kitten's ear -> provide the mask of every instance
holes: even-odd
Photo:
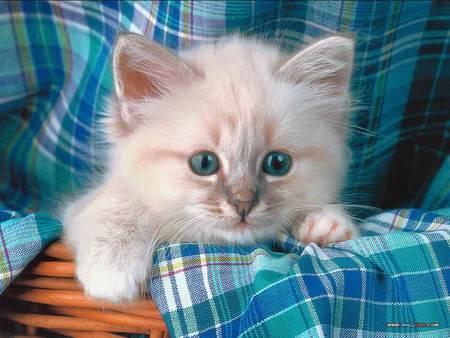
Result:
[[[279,73],[290,81],[297,83],[302,82],[308,82],[319,85],[331,86],[331,93],[339,94],[348,90],[353,62],[354,43],[352,39],[335,36],[319,41],[296,54],[280,67]]]
[[[113,57],[113,65],[114,81],[116,94],[120,100],[131,100],[135,101],[147,97],[157,97],[169,92],[178,87],[188,83],[195,78],[195,74],[193,70],[168,50],[154,42],[150,41],[141,35],[133,33],[119,34],[114,50]]]
[[[119,34],[114,48],[113,57],[113,72],[116,97],[111,99],[110,110],[112,114],[106,121],[111,139],[116,139],[121,136],[127,135],[148,118],[144,110],[140,108],[139,104],[143,99],[159,97],[187,85],[197,78],[197,74],[187,65],[170,51],[138,34],[133,33]]]

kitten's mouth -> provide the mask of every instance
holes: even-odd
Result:
[[[243,231],[247,230],[250,226],[250,224],[244,219],[245,220],[240,220],[240,221],[232,225],[231,230],[234,231]]]
[[[240,233],[240,234],[252,232],[254,228],[254,224],[247,219],[245,217],[244,219],[240,218],[233,218],[228,221],[228,222],[224,223],[221,225],[221,229],[229,233]]]

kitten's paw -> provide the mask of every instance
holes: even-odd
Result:
[[[116,303],[124,301],[130,301],[138,297],[140,292],[140,284],[138,276],[133,270],[126,266],[117,268],[108,262],[109,260],[97,256],[95,257],[80,259],[77,263],[77,274],[78,280],[82,283],[86,295],[93,298],[105,301]]]
[[[314,242],[323,245],[352,239],[359,236],[359,231],[349,216],[339,209],[330,208],[314,212],[308,215],[304,221],[296,230],[296,236],[297,240],[306,243]]]

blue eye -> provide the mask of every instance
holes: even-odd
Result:
[[[193,155],[189,160],[190,166],[193,172],[198,175],[202,176],[206,176],[211,175],[215,173],[219,170],[219,161],[217,157],[214,153],[208,151],[204,151]]]
[[[263,172],[269,175],[274,176],[282,176],[286,174],[289,170],[291,166],[291,156],[285,153],[278,151],[270,151],[265,157],[263,161],[262,168]]]

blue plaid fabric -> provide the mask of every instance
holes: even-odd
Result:
[[[368,204],[385,209],[400,208],[420,208],[448,215],[450,208],[449,112],[450,102],[450,55],[449,51],[450,3],[443,1],[191,1],[100,1],[96,2],[2,1],[0,5],[0,180],[0,207],[24,213],[54,210],[61,197],[86,183],[85,178],[102,167],[95,150],[95,139],[106,96],[113,90],[109,63],[113,41],[119,31],[135,31],[157,41],[174,51],[236,31],[270,40],[276,40],[288,50],[294,50],[321,37],[339,33],[354,35],[356,42],[355,68],[352,79],[352,91],[363,107],[355,111],[351,125],[353,159],[342,201],[351,204]],[[184,245],[162,248],[157,259],[161,282],[155,281],[164,291],[153,289],[172,335],[220,334],[275,335],[274,327],[301,335],[401,335],[405,332],[420,335],[446,334],[448,319],[448,256],[447,220],[416,210],[385,213],[367,224],[385,229],[394,227],[405,230],[371,237],[323,250],[312,245],[303,249],[286,238],[279,242],[276,255],[271,247],[261,247],[254,264],[248,262],[249,250],[238,256],[232,249]],[[374,269],[381,263],[387,280],[377,283],[370,281],[370,287],[391,287],[384,304],[383,320],[404,320],[407,324],[421,319],[439,322],[440,327],[388,329],[374,319],[381,307],[371,307],[377,299],[369,293],[369,268]],[[230,265],[228,269],[214,270],[212,266],[175,272],[180,261],[210,259],[212,251],[234,262],[242,258],[241,268],[247,267],[246,273]],[[259,302],[274,303],[278,298],[287,300],[278,309],[284,314],[296,308],[300,317],[282,321],[283,316],[273,316],[274,308],[261,306],[249,301],[252,292],[264,290],[275,292],[277,284],[284,289],[268,298],[253,297]],[[228,279],[259,275],[266,279],[257,279],[256,289],[245,289],[245,297],[231,289],[243,283]],[[313,301],[303,293],[296,306],[290,297],[300,297],[299,290],[284,283],[277,283],[281,272],[292,276],[292,283],[300,283],[300,291],[318,295]],[[407,257],[418,257],[420,251],[429,263],[418,263],[405,278],[400,278]],[[19,271],[38,251],[24,249],[19,264],[8,271]],[[164,265],[176,276],[190,275],[184,287],[172,278],[169,290]],[[360,310],[351,323],[346,319],[349,298]],[[33,243],[40,235],[31,235],[21,242],[21,248],[38,248]],[[348,265],[367,279],[352,279],[343,269]],[[23,222],[8,222],[8,231],[22,232]],[[4,289],[14,274],[1,275]],[[438,232],[426,231],[428,223],[439,228]],[[10,248],[15,241],[7,238],[2,246]],[[59,230],[43,222],[55,237]],[[362,252],[358,245],[363,243],[372,249]],[[271,318],[280,318],[280,326],[272,325]],[[0,259],[0,266],[8,266],[4,254]],[[365,293],[350,294],[358,291],[363,280]],[[429,293],[431,302],[422,298],[424,290]],[[300,278],[301,272],[320,275]],[[303,268],[303,262],[320,265]],[[209,306],[196,307],[203,299]],[[298,322],[297,331],[287,329]],[[409,310],[398,310],[397,302]],[[228,298],[216,288],[227,290]],[[322,289],[310,290],[317,283]],[[345,256],[334,257],[335,251]],[[398,257],[391,252],[403,252]]]
[[[34,257],[51,242],[57,239],[62,229],[61,223],[42,213],[36,213],[23,217],[14,212],[0,210],[0,295],[12,281],[25,267],[29,262]]]
[[[283,234],[274,245],[237,248],[192,244],[176,244],[159,249],[155,258],[155,278],[149,286],[173,337],[353,337],[357,336],[374,337],[447,337],[450,333],[450,258],[448,254],[450,237],[450,218],[412,209],[392,211],[370,218],[361,225],[363,237],[322,248],[314,244],[305,245]]]

